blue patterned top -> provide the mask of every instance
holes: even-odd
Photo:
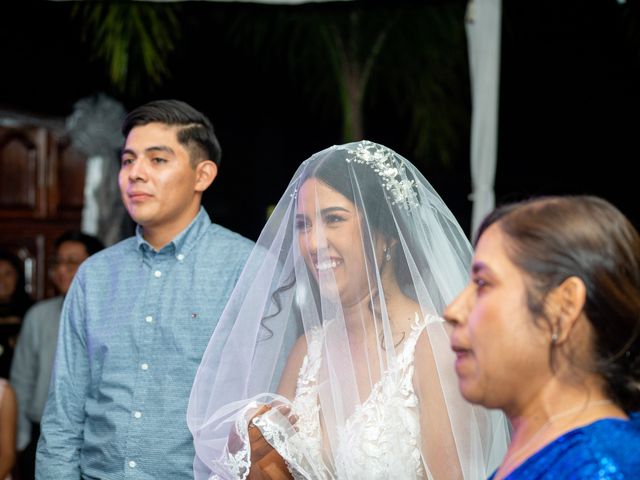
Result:
[[[253,246],[252,242],[210,221],[209,217],[202,208],[189,227],[159,251],[155,251],[143,238],[139,227],[136,235],[92,256],[81,265],[63,305],[53,377],[43,418],[37,458],[37,478],[42,480],[79,479],[192,479],[195,452],[186,421],[187,404],[195,374],[215,326]]]
[[[609,418],[600,420],[567,433],[552,442],[528,459],[505,478],[509,480],[619,480],[640,479],[640,413],[635,413],[627,420]],[[488,479],[494,479],[495,473]]]

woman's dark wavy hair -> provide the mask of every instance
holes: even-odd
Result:
[[[580,278],[586,286],[585,314],[593,328],[595,353],[593,370],[606,380],[608,396],[626,412],[637,411],[640,405],[640,235],[624,215],[606,200],[592,196],[565,196],[561,197],[542,197],[500,207],[486,217],[478,230],[477,240],[490,225],[496,224],[505,236],[508,256],[529,278],[527,296],[528,308],[535,317],[550,320],[544,316],[544,303],[548,293],[572,275]]]
[[[17,277],[15,290],[5,308],[7,315],[16,315],[22,318],[26,312],[34,302],[31,296],[27,293],[24,267],[23,263],[18,256],[6,250],[0,250],[0,260],[4,260],[10,264],[16,273]]]

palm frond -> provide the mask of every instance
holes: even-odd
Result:
[[[94,45],[95,58],[105,62],[113,85],[122,92],[136,92],[144,85],[159,86],[170,74],[167,64],[169,55],[174,49],[175,41],[180,37],[180,29],[176,14],[177,5],[161,5],[142,2],[82,2],[75,5],[73,13],[84,25],[84,37]]]

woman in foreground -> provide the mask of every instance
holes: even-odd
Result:
[[[640,471],[640,417],[636,412],[640,409],[640,237],[628,220],[614,207],[602,199],[586,196],[541,198],[501,207],[488,216],[480,227],[472,267],[472,281],[445,312],[445,318],[453,327],[451,345],[456,355],[455,366],[462,395],[472,403],[504,410],[514,428],[508,452],[491,479],[637,479]]]

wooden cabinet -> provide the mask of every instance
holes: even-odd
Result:
[[[65,136],[62,120],[18,117],[0,111],[0,248],[8,249],[19,255],[25,263],[28,286],[34,299],[38,300],[54,295],[53,287],[47,275],[49,258],[53,251],[53,242],[61,233],[70,228],[80,228],[84,194],[85,156],[71,146],[70,140]]]

